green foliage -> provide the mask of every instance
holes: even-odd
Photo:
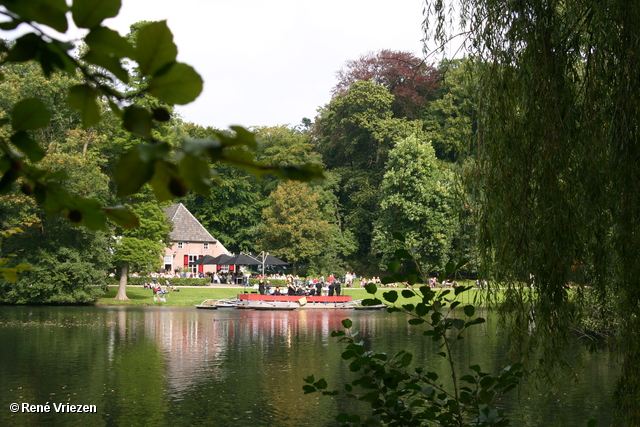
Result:
[[[131,104],[131,100],[150,95],[166,105],[186,104],[195,100],[202,90],[202,80],[192,67],[177,61],[177,51],[171,32],[165,22],[154,22],[139,26],[134,37],[127,39],[102,25],[104,19],[118,14],[121,0],[105,0],[96,5],[85,0],[76,0],[69,6],[62,0],[40,0],[36,2],[4,2],[4,11],[8,20],[2,28],[12,28],[27,21],[32,31],[21,36],[13,43],[4,45],[3,67],[34,60],[39,65],[45,77],[55,79],[58,74],[65,74],[79,80],[76,84],[61,87],[69,106],[79,111],[82,124],[85,128],[99,124],[108,109],[127,131],[143,140],[121,155],[114,174],[119,196],[124,197],[137,193],[145,183],[150,183],[159,201],[183,197],[190,188],[201,194],[207,194],[211,183],[211,169],[205,165],[207,161],[225,162],[259,176],[270,173],[283,178],[308,180],[322,175],[321,169],[311,165],[263,166],[255,162],[252,154],[242,148],[255,148],[255,139],[251,133],[240,127],[233,128],[233,134],[219,131],[214,139],[200,140],[183,139],[181,150],[175,152],[166,141],[156,139],[153,129],[156,122],[165,122],[168,117],[168,109],[150,105]],[[14,183],[20,180],[35,188],[34,196],[38,204],[45,206],[50,214],[65,212],[74,223],[83,224],[90,228],[104,230],[108,219],[124,227],[136,226],[132,215],[109,215],[114,210],[94,201],[72,195],[57,184],[58,175],[52,175],[36,164],[44,155],[41,142],[23,132],[38,132],[49,126],[54,110],[35,97],[16,98],[8,105],[11,116],[2,123],[10,125],[9,136],[0,143],[0,194],[11,192]],[[67,12],[78,26],[89,29],[84,55],[80,58],[72,56],[73,45],[45,34],[45,26],[63,33],[67,31]],[[130,60],[135,61],[138,84],[135,88],[129,85],[132,80],[124,64]],[[12,145],[22,151],[27,157],[14,150]]]
[[[372,231],[379,205],[378,194],[389,152],[398,141],[413,135],[421,136],[421,124],[417,121],[408,121],[402,118],[394,118],[391,108],[394,98],[385,87],[370,81],[357,81],[351,85],[349,89],[334,96],[328,106],[321,110],[313,133],[313,137],[328,169],[336,174],[340,181],[337,187],[338,200],[341,210],[342,223],[340,229],[349,231],[355,238],[357,243],[356,255],[370,264]]]
[[[412,368],[413,356],[403,350],[392,356],[367,349],[356,333],[349,332],[353,323],[348,319],[342,321],[345,331],[333,331],[332,336],[347,344],[341,358],[349,363],[349,370],[358,374],[356,379],[344,385],[344,390],[329,390],[327,382],[322,379],[316,381],[313,375],[303,380],[308,384],[302,386],[305,394],[319,391],[328,396],[342,396],[368,402],[372,407],[371,417],[364,418],[344,413],[337,416],[336,420],[343,426],[382,424],[392,426],[422,426],[426,423],[447,426],[507,426],[511,422],[497,405],[502,395],[517,387],[525,374],[523,365],[519,363],[504,367],[496,376],[483,371],[479,365],[471,365],[467,373],[460,375],[453,364],[452,349],[461,340],[467,328],[484,323],[485,319],[475,315],[475,307],[469,304],[457,309],[462,303],[457,299],[471,287],[460,286],[451,291],[436,292],[428,286],[412,285],[425,282],[422,278],[409,271],[397,278],[412,284],[400,292],[404,298],[417,298],[420,302],[396,306],[398,291],[394,290],[383,292],[383,302],[377,298],[364,300],[363,305],[387,304],[389,312],[400,312],[409,316],[408,324],[425,326],[424,337],[438,344],[437,356],[447,360],[449,368],[450,386],[446,385],[442,373],[419,367]],[[450,275],[465,262],[448,264],[443,275]],[[368,293],[374,295],[378,291],[376,285],[371,284],[366,287]],[[390,265],[389,270],[398,270]]]
[[[546,1],[512,2],[497,0],[458,0],[429,3],[425,23],[430,40],[447,41],[452,27],[465,34],[466,46],[477,64],[478,93],[482,94],[478,110],[476,193],[482,206],[479,228],[484,260],[496,279],[514,289],[531,275],[535,275],[535,297],[530,301],[513,291],[507,305],[512,341],[523,355],[533,348],[542,348],[546,373],[559,364],[560,349],[572,344],[571,330],[577,319],[576,304],[570,303],[569,286],[590,286],[598,289],[599,307],[606,307],[606,295],[616,295],[613,305],[621,326],[617,331],[623,363],[616,403],[623,425],[640,425],[640,377],[636,368],[640,361],[640,344],[636,338],[640,327],[640,265],[636,259],[640,248],[640,200],[637,196],[640,180],[637,158],[640,153],[640,131],[636,123],[640,112],[639,60],[640,40],[635,24],[640,17],[640,3],[620,0],[602,2],[590,0],[580,2]],[[450,16],[451,10],[459,11],[459,16]]]
[[[331,224],[323,219],[317,203],[317,195],[304,183],[287,182],[280,185],[271,196],[271,205],[263,211],[264,225],[260,233],[259,245],[264,249],[285,260],[291,264],[295,273],[298,263],[307,262],[315,257],[319,256],[330,243],[333,236]]]
[[[380,211],[376,220],[373,238],[374,248],[383,254],[383,264],[389,262],[398,246],[393,244],[392,231],[402,231],[403,237],[402,246],[411,248],[417,261],[424,265],[429,265],[442,269],[448,260],[452,242],[457,230],[453,213],[453,198],[451,189],[453,178],[452,174],[440,165],[430,143],[409,137],[397,143],[390,153],[380,190]]]

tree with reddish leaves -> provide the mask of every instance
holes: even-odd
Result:
[[[332,91],[334,96],[347,90],[353,82],[371,80],[386,87],[395,97],[392,107],[394,116],[400,118],[416,119],[420,117],[424,107],[428,101],[434,98],[439,87],[438,78],[440,74],[438,70],[409,52],[386,50],[382,50],[376,53],[371,52],[362,56],[356,60],[349,60],[343,68],[337,72],[338,82]]]

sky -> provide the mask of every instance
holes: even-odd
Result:
[[[332,88],[337,82],[336,73],[349,60],[384,49],[409,51],[422,58],[422,28],[424,0],[223,0],[124,0],[118,17],[106,20],[105,25],[125,35],[133,23],[144,20],[151,21],[166,20],[178,47],[178,60],[194,67],[204,80],[204,90],[197,101],[177,109],[185,121],[222,129],[231,125],[254,126],[298,125],[304,117],[314,120],[318,109],[330,102]]]

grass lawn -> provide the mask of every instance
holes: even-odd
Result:
[[[193,306],[207,299],[221,299],[234,298],[245,290],[241,287],[230,288],[208,287],[181,287],[179,292],[170,292],[166,297],[166,302],[154,302],[152,290],[136,286],[127,286],[127,296],[131,299],[127,301],[118,301],[114,300],[117,290],[117,286],[111,286],[109,291],[97,301],[96,305],[137,306]],[[472,289],[460,295],[460,301],[464,304],[478,304],[478,299],[486,292],[478,289]],[[371,298],[364,288],[348,288],[342,287],[342,295],[351,295],[354,300]],[[378,288],[377,297],[381,299],[383,293],[394,290],[398,292],[398,305],[411,302],[415,303],[419,302],[419,298],[404,299],[401,294],[402,288]],[[450,292],[451,298],[454,292]]]

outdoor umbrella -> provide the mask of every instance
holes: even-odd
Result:
[[[210,255],[205,255],[204,257],[197,260],[192,264],[197,265],[203,265],[216,264],[215,259],[215,258]]]
[[[247,254],[241,253],[225,261],[223,265],[259,265],[262,263],[252,256]]]
[[[257,258],[261,264],[266,265],[271,265],[280,266],[287,265],[289,264],[267,253],[266,256]]]
[[[234,256],[225,254],[221,254],[216,257],[213,257],[211,261],[212,261],[211,264],[224,265],[231,265],[231,263],[227,262],[230,259]]]

